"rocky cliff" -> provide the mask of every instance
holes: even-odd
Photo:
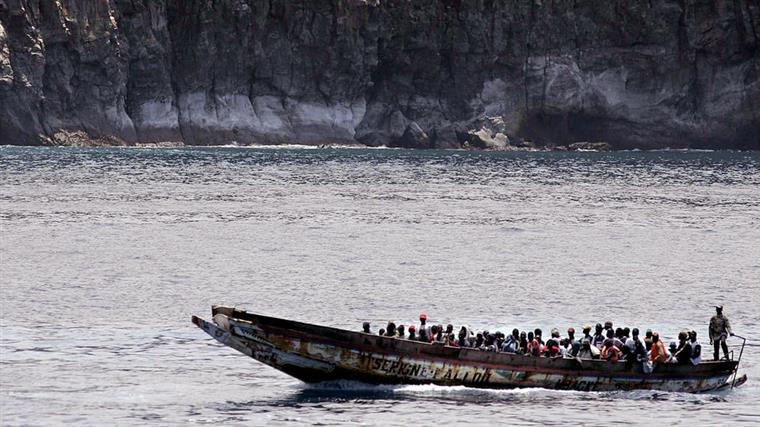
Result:
[[[607,141],[616,148],[699,147],[760,149],[760,0],[664,0],[660,1],[562,0],[79,0],[0,0],[0,144],[122,144],[173,142],[189,144],[254,143],[354,143],[419,147],[479,147],[506,148],[532,141],[538,144],[568,144],[579,141]]]

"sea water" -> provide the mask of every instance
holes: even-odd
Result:
[[[132,425],[449,424],[600,425],[641,423],[707,425],[760,423],[760,176],[760,154],[737,152],[495,153],[455,151],[219,148],[156,149],[0,147],[0,283],[1,287],[0,420],[1,425]],[[655,392],[586,393],[535,389],[496,391],[434,386],[374,386],[349,381],[309,386],[218,344],[190,323],[191,314],[210,318],[210,304],[228,304],[265,314],[357,330],[368,320],[375,331],[389,321],[409,325],[424,311],[434,323],[501,331],[561,328],[611,320],[617,326],[659,329],[669,342],[684,328],[697,330],[708,358],[707,324],[716,304],[723,304],[736,333],[750,338],[741,364],[750,381],[737,390],[699,395]]]

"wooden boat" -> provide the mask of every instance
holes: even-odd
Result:
[[[527,387],[587,391],[605,391],[646,389],[685,392],[702,392],[715,390],[746,382],[746,376],[735,379],[739,361],[708,361],[695,365],[657,364],[649,374],[643,371],[642,364],[581,359],[535,357],[499,352],[489,352],[362,333],[254,314],[230,307],[213,306],[213,323],[194,316],[192,322],[221,343],[307,383],[335,380],[353,380],[376,384],[421,384],[460,385],[483,388],[514,388]]]

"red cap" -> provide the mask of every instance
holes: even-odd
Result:
[[[420,319],[427,319],[427,315],[423,313],[419,315]]]
[[[413,325],[412,325],[408,327],[408,330],[412,331],[416,330],[416,327]]]
[[[575,333],[575,329],[572,327],[570,327],[567,332],[570,333]]]

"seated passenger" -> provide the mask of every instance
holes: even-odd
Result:
[[[505,340],[504,334],[502,332],[498,331],[494,334],[495,338],[495,351],[501,351],[501,349]]]
[[[389,322],[386,328],[386,334],[384,335],[391,337],[395,337],[396,335],[396,327],[394,322]]]
[[[436,325],[435,342],[441,343],[445,343],[447,340],[447,335],[444,334],[443,327],[442,325]]]
[[[545,348],[543,344],[540,341],[533,333],[529,333],[528,336],[529,341],[528,346],[528,354],[535,357],[539,357],[543,355]]]
[[[614,335],[613,322],[607,320],[604,324],[605,336],[608,331],[613,331],[613,333]]]
[[[559,357],[561,356],[560,347],[559,343],[551,339],[547,341],[547,345],[545,347],[545,355],[548,357]]]
[[[592,342],[593,338],[591,335],[591,325],[587,323],[582,326],[582,331],[583,335],[579,341],[579,344],[582,344],[583,339],[588,339],[590,343],[591,342]]]
[[[512,334],[507,337],[502,345],[501,350],[503,352],[513,353],[517,353],[519,349],[520,343],[519,329],[513,329]]]
[[[545,343],[543,339],[542,338],[542,331],[540,328],[536,328],[534,331],[534,339],[538,340],[539,343],[543,346]]]
[[[436,325],[434,325],[430,327],[430,341],[432,342],[436,342],[438,337],[438,326]]]
[[[469,347],[468,331],[466,327],[462,326],[458,334],[458,343],[460,347]]]
[[[694,365],[698,365],[701,361],[701,344],[697,340],[697,332],[693,330],[689,332],[689,344],[692,348],[691,363]]]
[[[632,330],[632,336],[626,340],[625,346],[628,347],[634,358],[638,361],[642,361],[646,360],[647,356],[647,352],[645,344],[643,340],[639,336],[639,331],[637,327]]]
[[[520,354],[526,354],[528,350],[527,351],[528,343],[527,336],[525,331],[521,331],[523,332],[520,332],[520,343],[519,348],[517,352]]]
[[[615,331],[611,330],[610,328],[607,332],[607,339],[611,339],[612,340],[614,345],[619,349],[623,346],[623,342],[615,335]],[[622,332],[622,329],[620,329],[620,332]]]
[[[572,347],[574,343],[575,345],[576,340],[575,335],[575,328],[571,327],[567,329],[568,347]]]
[[[484,341],[483,334],[481,333],[477,333],[476,335],[476,339],[474,345],[475,348],[480,349],[483,345]]]
[[[581,343],[581,347],[577,357],[583,359],[600,359],[600,353],[599,349],[595,346],[591,345],[591,340],[584,338]]]
[[[370,330],[370,322],[365,322],[367,321],[363,322],[363,332],[368,334],[371,333]]]
[[[688,337],[688,333],[684,331],[680,332],[678,337],[679,341],[678,347],[674,355],[675,360],[676,358],[676,363],[683,365],[692,365],[691,357],[692,359],[692,346],[687,342]]]
[[[604,341],[606,338],[604,335],[604,331],[602,325],[598,323],[597,323],[595,327],[595,333],[592,340],[591,344],[599,349],[603,346]]]
[[[668,358],[667,352],[663,343],[659,336],[659,332],[653,332],[651,336],[652,342],[651,351],[650,349],[648,358],[650,362],[665,363]]]
[[[447,345],[454,347],[459,347],[459,344],[454,334],[452,333],[448,335],[448,338]]]
[[[484,331],[484,341],[483,345],[481,349],[485,351],[496,351],[497,349],[495,342],[496,342],[496,337],[494,334],[490,334],[488,331]]]
[[[615,329],[615,339],[624,343],[623,337],[624,329],[619,327]]]
[[[676,342],[671,342],[669,345],[667,354],[668,356],[666,362],[667,363],[675,363],[677,362],[674,356],[677,350],[677,346]]]
[[[425,342],[429,342],[433,339],[430,331],[430,329],[427,325],[426,327],[427,315],[423,313],[419,315],[420,325],[417,333],[419,341]]]
[[[408,339],[413,341],[418,339],[418,337],[416,335],[416,328],[414,325],[410,325],[408,329]]]
[[[612,361],[618,361],[621,356],[621,350],[615,344],[614,339],[608,338],[604,343],[604,345],[601,351],[601,358],[605,360]]]
[[[551,331],[551,336],[547,340],[545,344],[545,351],[547,355],[550,355],[553,347],[557,347],[557,352],[559,352],[560,338],[560,334],[558,328],[553,328]]]
[[[453,333],[453,330],[454,328],[452,324],[448,324],[445,330],[445,335],[447,336]]]
[[[645,347],[647,351],[648,352],[652,350],[653,340],[653,333],[651,329],[647,329],[645,333],[644,344],[645,342]]]

